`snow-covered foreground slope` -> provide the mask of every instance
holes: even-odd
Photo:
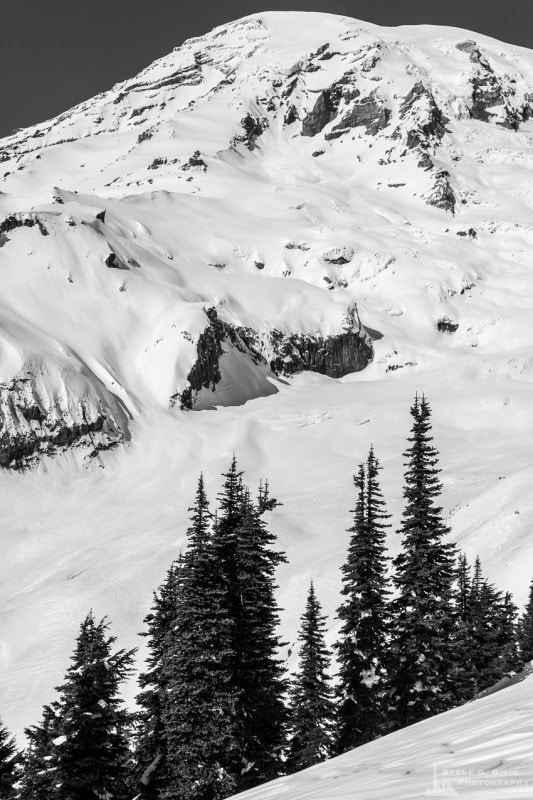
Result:
[[[531,720],[533,712],[533,677],[495,694],[415,725],[302,772],[238,795],[243,800],[333,800],[352,798],[359,800],[413,800],[429,797],[451,800],[458,797],[470,800],[512,800],[531,798],[533,791],[533,767],[531,737]]]
[[[64,674],[79,622],[91,606],[96,614],[108,614],[123,646],[135,646],[154,589],[184,542],[187,513],[199,471],[203,469],[212,499],[234,451],[253,486],[266,476],[282,505],[271,519],[290,560],[279,572],[284,634],[293,643],[310,576],[330,616],[339,602],[339,568],[344,558],[353,503],[351,476],[372,442],[384,466],[383,486],[396,522],[401,511],[402,460],[412,395],[425,390],[434,408],[436,442],[442,453],[445,510],[454,537],[472,558],[479,552],[489,577],[523,601],[532,575],[533,303],[532,53],[465,31],[432,27],[386,29],[331,15],[266,13],[240,20],[187,43],[126,82],[61,116],[0,141],[0,655],[0,716],[17,732],[35,720]]]

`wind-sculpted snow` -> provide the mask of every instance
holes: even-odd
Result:
[[[290,559],[279,578],[285,637],[293,642],[309,576],[330,616],[339,603],[339,567],[343,560],[353,504],[351,477],[372,441],[384,466],[383,486],[395,522],[401,511],[401,475],[409,406],[415,391],[428,393],[434,412],[436,443],[442,451],[445,511],[454,536],[472,560],[479,553],[489,577],[523,601],[532,574],[531,502],[533,247],[533,53],[467,31],[432,27],[381,28],[340,16],[272,12],[246,18],[189,41],[133,78],[59,116],[0,141],[0,409],[1,585],[0,714],[16,730],[35,721],[64,672],[78,625],[89,609],[110,616],[124,646],[134,646],[154,589],[184,542],[188,510],[200,470],[214,498],[220,474],[235,451],[251,483],[265,476],[284,505],[274,513],[274,526]]]

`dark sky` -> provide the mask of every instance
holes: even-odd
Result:
[[[467,28],[527,47],[533,47],[533,0],[328,0],[228,0],[204,2],[200,0],[40,0],[0,0],[0,136],[10,134],[13,129],[45,120],[133,75],[153,60],[165,54],[189,37],[203,34],[215,26],[251,13],[269,10],[293,10],[326,11],[386,25],[429,23]]]

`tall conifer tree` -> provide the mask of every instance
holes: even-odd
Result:
[[[14,788],[17,777],[17,772],[19,757],[14,740],[10,735],[6,728],[0,722],[0,797],[4,800],[10,800],[15,797],[15,792]]]
[[[54,743],[55,738],[59,736],[59,719],[56,706],[44,706],[42,719],[40,723],[29,728],[25,732],[28,743],[23,760],[23,772],[18,794],[18,800],[53,800],[57,795],[56,791],[58,783],[56,761],[55,762],[56,749]]]
[[[478,556],[475,563],[470,600],[470,657],[468,666],[472,677],[472,696],[495,684],[507,673],[518,667],[518,657],[516,645],[516,629],[515,625],[516,609],[509,594],[504,595],[484,578],[480,561]]]
[[[446,541],[449,531],[442,518],[442,510],[437,504],[442,488],[439,478],[438,453],[432,444],[430,407],[426,399],[416,397],[410,411],[413,421],[408,450],[404,454],[407,459],[404,490],[405,505],[400,532],[402,536],[402,550],[394,561],[397,595],[392,603],[393,617],[390,668],[390,694],[391,716],[394,727],[404,727],[448,708],[454,703],[452,637],[454,623],[452,601],[454,575],[455,547]]]
[[[513,673],[520,669],[520,660],[518,640],[518,621],[517,619],[518,607],[514,604],[511,592],[505,592],[498,608],[499,628],[499,633],[497,650],[498,656],[498,664],[500,672],[500,677]]]
[[[528,602],[524,612],[520,618],[518,628],[518,639],[520,663],[524,665],[533,660],[533,580],[530,585]]]
[[[134,651],[111,652],[116,638],[108,635],[108,625],[104,619],[96,623],[91,612],[82,623],[71,664],[64,684],[58,688],[60,695],[57,707],[59,737],[54,739],[55,750],[53,758],[56,767],[57,787],[53,800],[95,800],[109,796],[118,800],[126,797],[126,790],[129,754],[129,714],[123,709],[118,695],[120,684],[131,673]]]
[[[278,775],[282,767],[282,753],[286,742],[283,668],[278,655],[279,641],[276,632],[279,613],[275,597],[274,571],[284,557],[273,548],[274,538],[261,517],[278,503],[269,496],[268,483],[260,487],[257,503],[252,502],[233,457],[220,497],[220,512],[210,514],[202,476],[199,481],[188,533],[188,546],[179,567],[179,590],[172,600],[168,624],[159,629],[160,615],[150,623],[151,658],[144,682],[143,700],[145,720],[161,720],[160,737],[166,771],[154,771],[157,778],[141,791],[150,800],[217,800]],[[157,759],[157,749],[146,748],[147,772]]]
[[[301,619],[301,626],[298,636],[300,647],[298,669],[291,683],[290,696],[291,719],[290,726],[290,743],[286,765],[286,771],[293,772],[306,768],[324,760],[332,754],[334,718],[333,693],[328,672],[330,664],[330,654],[325,643],[325,618],[311,582],[304,614]]]
[[[284,555],[272,548],[276,538],[268,529],[262,517],[262,511],[270,510],[275,502],[271,500],[258,506],[251,501],[247,491],[243,488],[238,513],[233,512],[226,496],[222,494],[220,526],[215,532],[215,550],[220,554],[219,563],[223,563],[222,578],[226,608],[233,624],[233,681],[238,694],[237,715],[240,761],[237,790],[240,791],[276,777],[282,772],[282,755],[286,742],[286,710],[283,699],[286,688],[283,665],[278,654],[281,644],[277,633],[279,610],[275,596],[276,585],[274,578],[276,567],[285,560]]]
[[[153,608],[144,620],[148,627],[147,633],[141,634],[148,638],[149,655],[147,661],[147,670],[139,676],[140,693],[136,698],[140,709],[137,717],[133,764],[132,789],[148,800],[158,800],[168,779],[167,751],[163,711],[167,696],[168,685],[168,677],[163,667],[164,659],[169,643],[168,639],[175,623],[180,595],[182,556],[169,567],[165,581],[154,594]]]
[[[472,661],[474,655],[472,639],[472,607],[471,602],[473,581],[471,575],[471,568],[464,553],[460,553],[458,558],[454,602],[454,609],[453,652],[454,656],[453,671],[456,703],[461,703],[472,698],[475,691],[475,682],[474,669]]]
[[[232,644],[234,623],[225,610],[219,579],[219,570],[211,532],[211,517],[205,492],[203,479],[200,475],[188,533],[188,547],[183,557],[180,594],[172,629],[166,639],[162,668],[166,689],[163,717],[169,775],[160,797],[171,800],[219,800],[234,792],[236,783],[236,764],[238,759],[235,714],[238,691],[232,681]]]
[[[339,667],[337,726],[337,751],[341,753],[376,738],[384,729],[383,697],[385,686],[386,641],[388,618],[387,602],[388,596],[387,563],[385,542],[388,516],[378,481],[380,466],[371,447],[366,463],[360,465],[358,473],[354,478],[357,495],[347,559],[342,569],[343,581],[342,594],[345,598],[337,613],[341,621],[340,638],[336,645]]]

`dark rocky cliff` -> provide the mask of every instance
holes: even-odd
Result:
[[[171,403],[179,402],[181,408],[194,409],[197,393],[206,388],[214,390],[221,379],[220,360],[225,351],[225,345],[231,345],[257,364],[267,366],[274,376],[289,376],[302,371],[314,371],[336,379],[363,369],[373,360],[373,350],[371,341],[360,325],[355,312],[347,322],[346,329],[338,334],[324,337],[317,334],[307,334],[301,333],[285,334],[273,329],[267,337],[249,328],[233,326],[220,320],[214,307],[205,311],[209,322],[197,342],[197,359],[188,376],[189,387],[171,399]]]
[[[0,384],[0,468],[22,469],[37,461],[42,455],[50,455],[68,447],[79,446],[84,448],[84,455],[95,457],[97,454],[129,439],[128,414],[120,402],[112,398],[105,398],[104,390],[99,397],[94,389],[80,390],[80,385],[69,385],[67,376],[58,394],[46,392],[38,381],[39,371],[34,367],[21,373],[7,383]]]

